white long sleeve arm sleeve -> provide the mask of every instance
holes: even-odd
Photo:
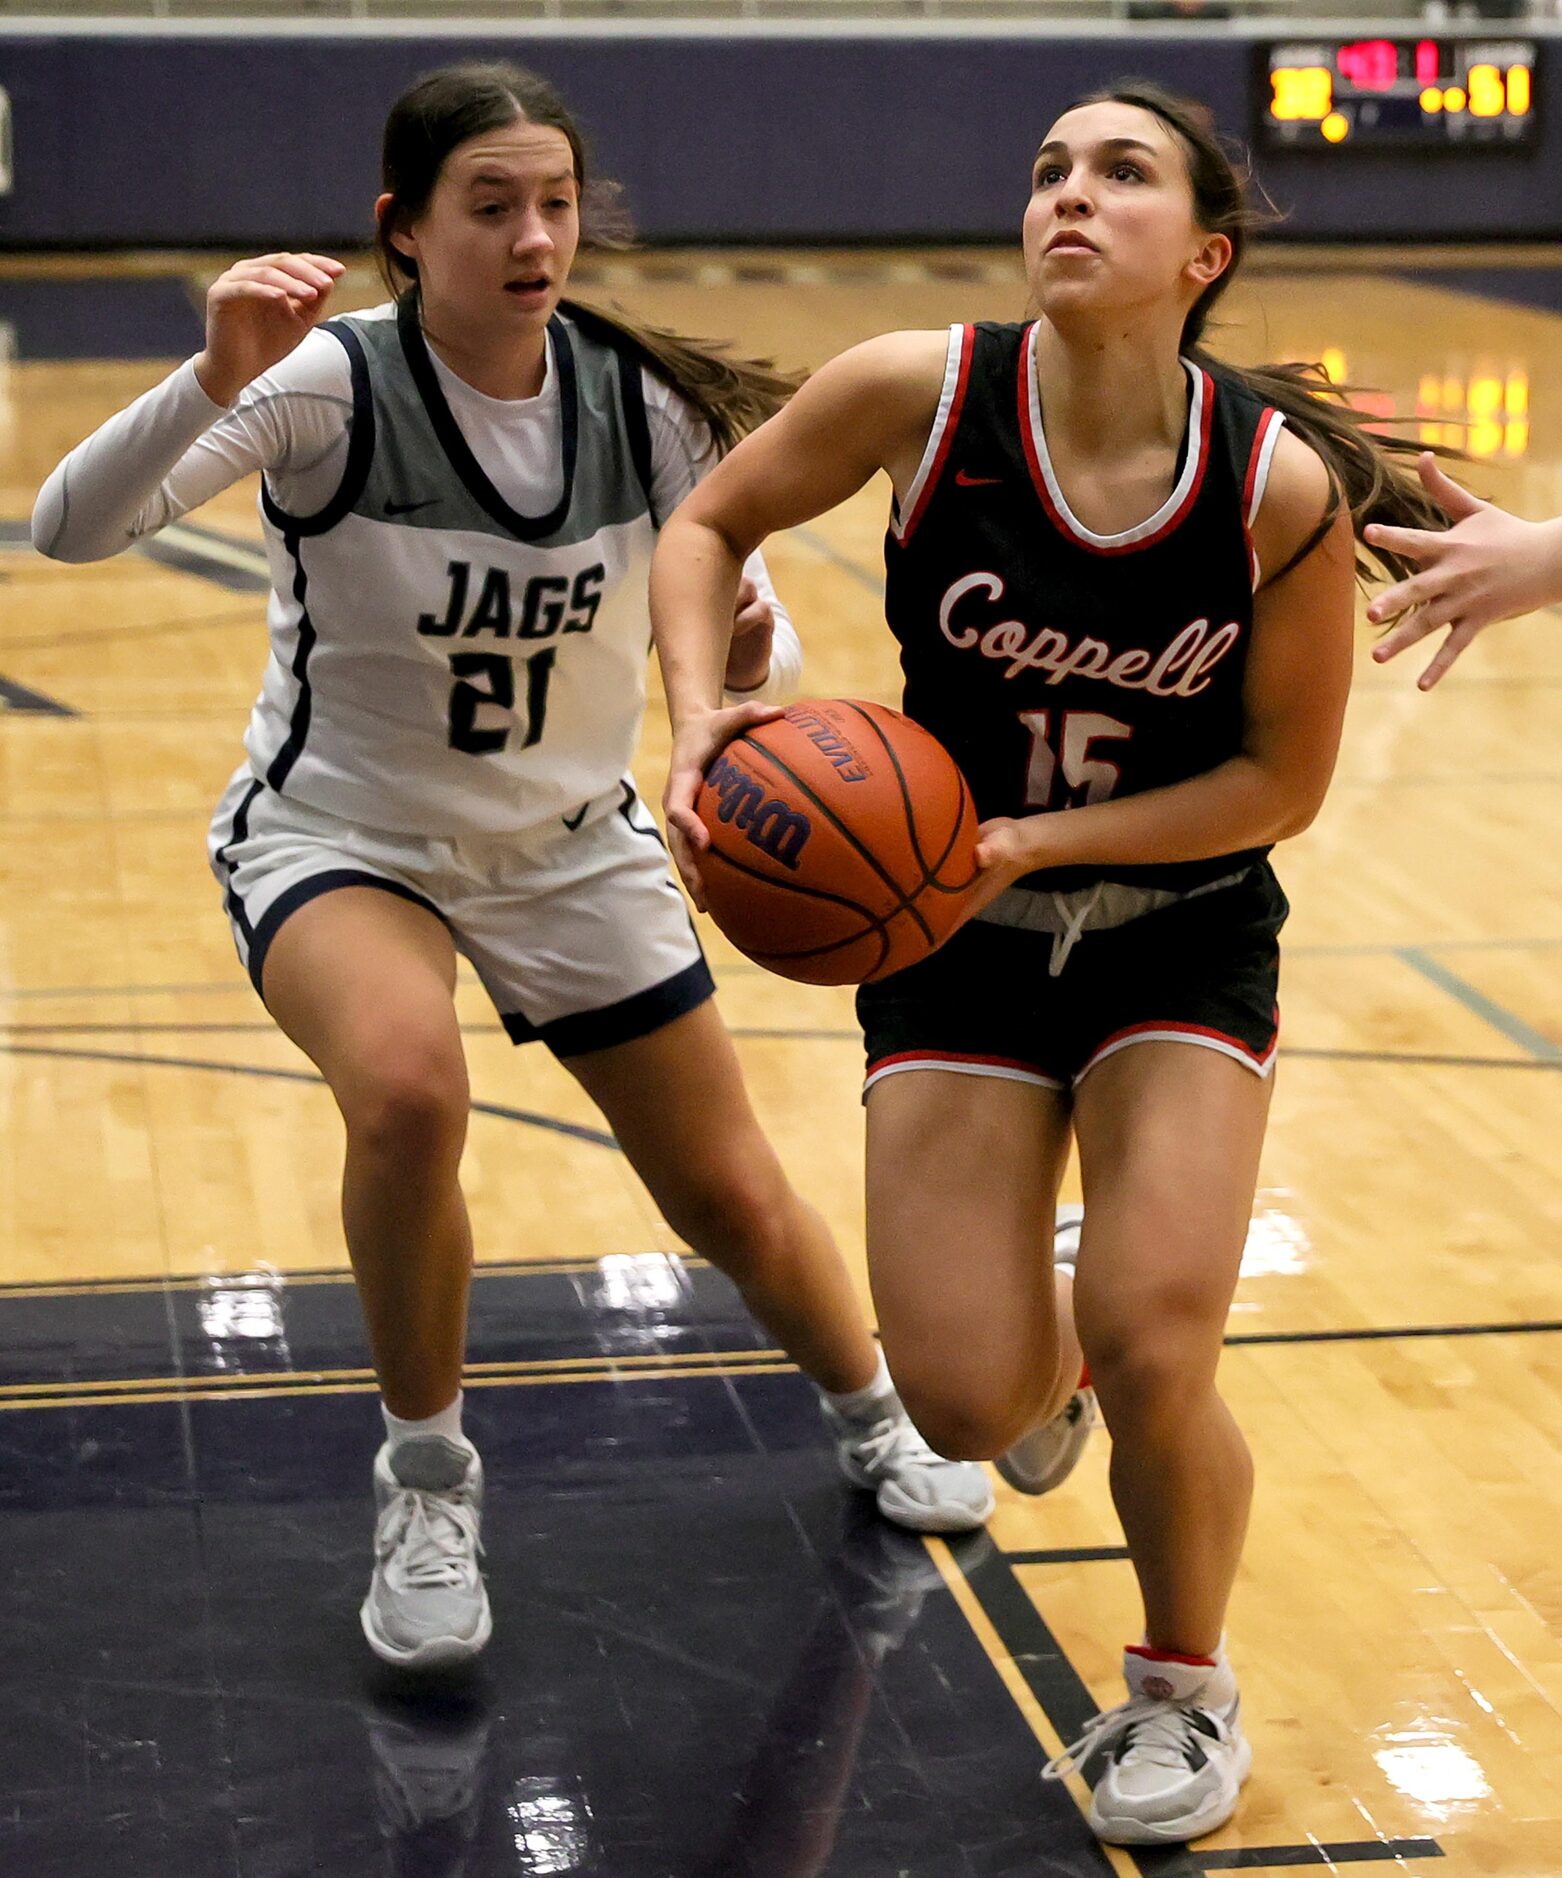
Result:
[[[653,497],[658,515],[666,518],[717,461],[707,429],[681,398],[649,373],[642,375],[648,413],[651,420]],[[769,670],[762,684],[748,691],[725,693],[725,702],[779,704],[796,695],[801,682],[804,660],[800,639],[788,610],[778,596],[762,554],[757,551],[745,563],[743,571],[772,610],[774,626]]]
[[[66,562],[91,562],[115,556],[256,470],[270,471],[285,503],[306,514],[329,498],[340,476],[352,407],[348,365],[339,345],[325,335],[312,335],[273,373],[261,375],[226,410],[209,399],[197,381],[191,360],[107,422],[68,454],[46,480],[35,503],[31,524],[32,543],[41,554]]]

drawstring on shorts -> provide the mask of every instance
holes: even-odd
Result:
[[[1076,896],[1062,892],[1054,892],[1051,897],[1063,926],[1054,934],[1049,965],[1049,977],[1060,976],[1074,947],[1100,901],[1106,882],[1099,879],[1085,896],[1076,910],[1071,912],[1066,903]]]

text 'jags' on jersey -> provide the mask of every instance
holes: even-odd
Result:
[[[272,656],[246,741],[254,773],[271,787],[352,822],[412,834],[512,834],[555,826],[615,789],[629,768],[642,714],[649,635],[644,589],[656,532],[650,501],[650,448],[640,368],[622,353],[557,316],[548,327],[548,367],[558,397],[558,483],[529,514],[512,507],[478,461],[451,411],[410,297],[394,316],[349,315],[322,328],[343,346],[352,367],[353,410],[346,469],[334,500],[313,516],[287,514],[267,489],[262,504],[273,575]]]
[[[983,819],[1067,808],[1170,785],[1212,769],[1241,751],[1244,680],[1257,568],[1250,534],[1283,418],[1232,378],[1188,361],[1188,427],[1173,489],[1157,512],[1119,535],[1095,535],[1072,514],[1052,468],[1037,391],[1033,324],[953,327],[942,399],[920,468],[886,540],[886,612],[901,649],[906,713],[937,736],[963,768]],[[1258,850],[1193,862],[1109,870],[1111,878],[1180,889],[1229,874]],[[1103,870],[1067,869],[1030,877],[1026,884],[1063,888],[1100,878]]]

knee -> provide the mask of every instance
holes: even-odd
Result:
[[[1047,1396],[1047,1378],[1028,1379],[1023,1386],[993,1387],[991,1380],[920,1374],[913,1367],[896,1367],[891,1358],[891,1369],[900,1399],[921,1435],[936,1452],[950,1460],[989,1460],[1002,1453],[1035,1425]]]
[[[1149,1434],[1178,1422],[1212,1390],[1221,1346],[1222,1322],[1167,1312],[1147,1312],[1137,1321],[1083,1341],[1092,1381],[1109,1425],[1118,1430],[1132,1427]]]
[[[376,1049],[370,1062],[360,1065],[349,1086],[337,1092],[351,1144],[360,1151],[407,1166],[425,1165],[459,1154],[465,1137],[470,1098],[466,1071],[460,1053],[442,1040],[405,1036]]]

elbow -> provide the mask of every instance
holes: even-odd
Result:
[[[52,514],[46,514],[44,505],[41,501],[33,510],[30,520],[30,537],[32,548],[39,554],[54,561],[69,562],[72,558],[59,539],[59,518]]]
[[[106,557],[99,551],[93,551],[84,544],[75,543],[66,538],[65,519],[62,507],[57,501],[51,501],[46,491],[35,506],[30,519],[30,538],[33,549],[41,556],[60,563],[83,564]]]

